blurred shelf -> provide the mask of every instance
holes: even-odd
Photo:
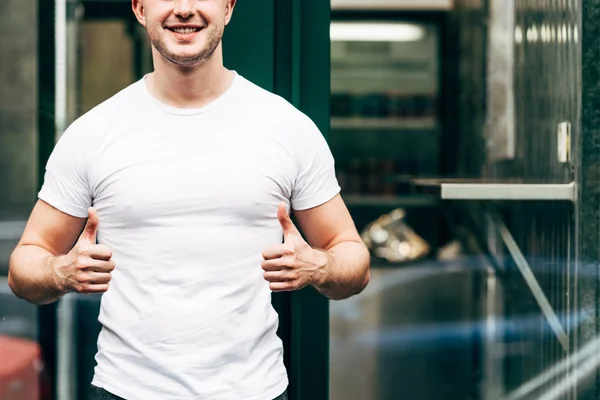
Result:
[[[421,192],[446,200],[552,200],[575,201],[577,196],[577,188],[575,183],[533,182],[529,182],[518,179],[415,179],[412,184]]]
[[[434,206],[439,203],[435,197],[425,195],[386,196],[382,195],[343,195],[343,199],[348,207],[429,207]]]
[[[355,129],[376,129],[389,130],[394,129],[403,130],[422,130],[420,129],[432,130],[437,128],[437,123],[436,119],[432,117],[420,118],[400,118],[358,117],[331,117],[331,128],[348,130]]]

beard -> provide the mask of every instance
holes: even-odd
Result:
[[[222,39],[224,31],[224,26],[218,25],[214,25],[206,32],[206,41],[204,47],[199,51],[195,53],[179,54],[169,51],[165,42],[155,30],[148,30],[148,37],[153,47],[167,60],[181,67],[191,67],[203,64],[211,58],[218,47]]]

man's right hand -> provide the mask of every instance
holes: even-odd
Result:
[[[61,292],[66,293],[74,291],[85,294],[96,294],[103,293],[108,290],[111,274],[115,267],[115,263],[111,260],[112,252],[106,245],[96,244],[96,239],[99,222],[97,211],[92,207],[88,211],[88,219],[85,227],[74,247],[67,255],[52,260],[58,288]]]

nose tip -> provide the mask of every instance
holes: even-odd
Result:
[[[186,18],[191,16],[194,14],[194,10],[193,3],[194,5],[194,0],[180,0],[175,2],[174,9],[174,13],[179,16]]]
[[[188,18],[193,15],[193,12],[188,10],[183,10],[179,11],[175,11],[175,14],[183,18]]]

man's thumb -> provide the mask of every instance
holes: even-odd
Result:
[[[88,219],[85,227],[81,235],[81,239],[85,239],[91,243],[95,244],[99,222],[99,217],[97,212],[94,208],[90,207],[88,210]]]
[[[277,216],[280,223],[283,229],[284,235],[292,234],[297,233],[297,230],[291,219],[288,214],[284,203],[283,202],[279,204]]]

